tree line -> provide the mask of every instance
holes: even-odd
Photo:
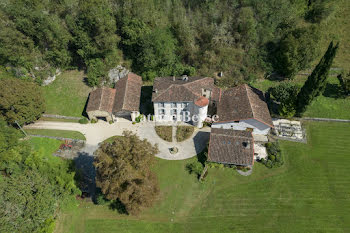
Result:
[[[19,131],[8,125],[4,120],[0,118],[0,218],[0,232],[16,232],[20,233],[33,232],[53,232],[55,219],[59,210],[63,206],[69,205],[80,192],[76,185],[74,171],[72,161],[64,160],[34,149],[27,140],[20,140],[23,136]]]
[[[180,75],[184,74],[213,76],[215,72],[224,71],[225,77],[220,84],[226,86],[230,86],[251,80],[261,74],[276,71],[289,79],[300,70],[308,67],[318,54],[318,24],[325,20],[332,12],[338,1],[320,0],[274,0],[270,1],[252,0],[166,0],[162,1],[150,0],[65,0],[61,1],[51,0],[4,0],[0,5],[0,64],[8,67],[20,76],[35,77],[38,82],[46,75],[54,72],[56,68],[67,69],[76,67],[86,69],[88,76],[88,84],[92,86],[98,85],[106,76],[108,70],[118,64],[122,63],[141,75],[146,80],[151,80],[156,76]]]

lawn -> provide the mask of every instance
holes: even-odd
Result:
[[[67,116],[73,116],[78,117],[82,116],[88,97],[89,93],[92,89],[85,84],[84,79],[84,73],[80,71],[75,70],[73,71],[67,71],[57,77],[55,81],[51,84],[47,86],[41,87],[43,89],[44,97],[46,101],[46,114],[55,114]]]
[[[79,207],[61,214],[57,226],[56,232],[97,232],[101,233],[114,232],[147,233],[168,232],[255,232],[286,232],[290,233],[311,232],[350,232],[350,175],[348,171],[350,166],[350,124],[342,123],[325,123],[314,122],[306,124],[309,137],[309,144],[303,144],[285,141],[281,143],[285,158],[285,164],[282,168],[269,169],[255,162],[253,175],[247,177],[239,176],[235,170],[210,168],[207,178],[203,184],[198,183],[194,175],[189,175],[185,169],[186,164],[195,159],[180,161],[167,161],[158,159],[155,169],[160,181],[161,193],[159,200],[153,208],[147,210],[139,216],[128,216],[122,215],[103,206],[97,206],[90,203],[82,203]]]
[[[50,136],[67,138],[83,140],[86,140],[85,136],[81,133],[76,131],[60,130],[41,129],[27,129],[25,130],[27,134],[37,135]]]

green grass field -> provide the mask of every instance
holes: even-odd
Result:
[[[92,89],[84,83],[84,73],[79,71],[67,71],[60,75],[53,83],[48,86],[42,87],[46,104],[46,114],[55,114],[69,116],[74,116],[78,117],[82,116],[87,100],[89,93]]]
[[[185,169],[186,164],[194,159],[182,161],[167,161],[159,159],[155,169],[159,178],[161,190],[161,194],[157,203],[154,207],[145,211],[139,216],[129,216],[121,215],[105,206],[98,206],[84,202],[78,207],[61,214],[57,223],[56,232],[87,232],[99,233],[116,232],[142,233],[173,232],[243,232],[284,232],[288,233],[315,232],[322,233],[339,232],[350,232],[350,176],[349,172],[350,162],[350,124],[342,123],[325,123],[314,122],[306,124],[309,137],[308,144],[304,144],[282,141],[281,145],[285,158],[285,166],[275,169],[268,169],[257,162],[254,166],[254,173],[248,177],[239,176],[235,170],[210,168],[207,178],[203,184],[198,183],[194,175],[189,175]]]
[[[76,131],[60,130],[41,129],[27,129],[25,130],[27,134],[39,135],[48,136],[60,137],[67,138],[75,139],[86,140],[85,136],[81,133]]]

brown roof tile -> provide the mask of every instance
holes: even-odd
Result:
[[[244,84],[227,90],[222,93],[220,101],[217,110],[217,114],[219,117],[219,122],[231,121],[247,119],[255,119],[273,128],[273,125],[269,110],[267,106],[263,92],[257,89]]]
[[[153,88],[152,101],[155,102],[173,102],[190,101],[194,101],[199,98],[202,94],[202,89],[207,89],[212,91],[211,100],[218,101],[220,96],[220,89],[214,85],[214,79],[209,77],[188,77],[188,81],[184,81],[181,77],[157,77],[154,82]]]
[[[104,87],[105,88],[98,88],[90,93],[89,98],[88,104],[86,110],[87,112],[92,111],[100,110],[101,111],[105,111],[111,113],[112,113],[112,110],[116,93],[116,90],[112,88],[108,88]]]
[[[142,78],[139,76],[135,74],[130,72],[127,76],[128,77],[123,78],[118,81],[117,82],[115,87],[116,91],[115,101],[114,104],[113,108],[113,112],[128,111],[139,111],[140,100],[142,83]]]
[[[228,164],[245,165],[253,165],[254,159],[254,141],[251,132],[228,129],[212,128],[211,130],[209,146],[208,153],[208,161],[213,162]]]

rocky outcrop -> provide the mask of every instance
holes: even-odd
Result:
[[[120,65],[118,65],[118,66],[110,70],[109,70],[108,74],[108,78],[110,83],[114,83],[116,82],[120,79],[125,77],[129,72],[129,70],[124,67]]]

